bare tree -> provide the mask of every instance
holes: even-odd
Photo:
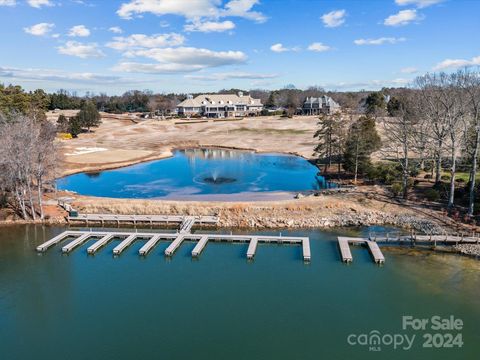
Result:
[[[462,141],[466,132],[465,111],[464,97],[460,87],[460,79],[459,74],[455,73],[450,75],[441,74],[443,84],[442,89],[441,103],[444,108],[446,120],[448,125],[448,131],[450,143],[450,186],[448,204],[449,209],[453,208],[454,204],[456,167],[457,157],[460,154],[458,150],[461,146]]]
[[[421,119],[430,125],[430,133],[431,139],[434,143],[435,169],[435,183],[439,185],[441,178],[441,167],[443,156],[443,152],[446,140],[449,134],[449,123],[446,117],[445,109],[442,105],[441,96],[442,98],[442,80],[440,75],[434,74],[428,74],[416,78],[414,83],[418,90],[418,99],[419,103],[418,110],[418,114]]]
[[[12,206],[25,219],[31,218],[37,220],[37,205],[40,213],[40,218],[44,219],[43,204],[42,199],[45,180],[54,178],[54,171],[56,164],[55,129],[53,125],[47,122],[39,122],[33,117],[16,114],[8,115],[8,122],[4,116],[0,116],[0,170],[0,181],[2,189],[9,199]],[[34,191],[35,187],[37,191],[37,200],[34,199]]]
[[[384,141],[385,146],[383,152],[386,153],[387,158],[394,159],[399,163],[402,169],[402,188],[403,198],[407,200],[408,192],[408,180],[410,175],[409,168],[409,157],[414,149],[414,143],[416,132],[417,121],[414,115],[414,98],[410,92],[405,91],[396,98],[398,101],[398,107],[392,112],[393,118],[384,118],[383,125],[384,125],[386,141]]]
[[[470,126],[474,132],[474,137],[471,156],[470,182],[469,183],[469,196],[468,215],[472,216],[474,211],[476,178],[478,155],[480,147],[480,75],[478,72],[474,72],[467,70],[462,70],[458,72],[459,82],[467,101],[466,108],[470,122]]]

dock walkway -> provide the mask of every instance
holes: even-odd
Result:
[[[89,223],[100,223],[102,226],[107,223],[113,223],[118,225],[123,224],[131,224],[135,225],[140,224],[146,224],[155,225],[160,224],[164,225],[173,224],[180,224],[185,226],[187,233],[195,223],[202,225],[216,225],[220,219],[216,216],[194,216],[172,215],[126,215],[104,214],[79,214],[76,216],[68,216],[67,220],[72,223],[80,222],[84,223],[88,226]]]

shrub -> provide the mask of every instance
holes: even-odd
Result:
[[[440,195],[439,191],[432,188],[427,190],[426,190],[424,194],[427,199],[427,200],[432,201],[437,201],[440,199]]]
[[[391,190],[394,196],[397,197],[402,194],[403,188],[402,184],[398,182],[396,182],[391,186]]]
[[[424,179],[432,179],[432,175],[430,174],[425,174],[424,177]]]
[[[441,175],[441,180],[445,181],[449,181],[451,177],[449,176],[451,175],[443,174],[445,175]]]

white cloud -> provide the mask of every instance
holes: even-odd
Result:
[[[132,0],[122,4],[117,12],[120,17],[127,19],[146,13],[151,13],[159,16],[170,14],[182,16],[188,19],[213,18],[226,17],[231,16],[247,18],[260,22],[265,21],[266,17],[262,14],[251,9],[260,1],[256,0],[231,0],[225,4],[224,8],[221,7],[221,1],[217,0],[198,0],[190,1],[168,0]]]
[[[24,30],[27,33],[36,36],[44,36],[48,34],[54,27],[55,25],[52,23],[38,23],[40,24],[33,25],[29,27],[25,27]]]
[[[90,34],[90,30],[83,25],[75,25],[77,26],[73,26],[69,31],[68,36],[73,37],[88,37]]]
[[[183,16],[187,18],[196,18],[210,16],[216,16],[218,13],[217,5],[219,1],[213,0],[198,0],[191,2],[172,0],[132,0],[126,3],[123,3],[117,13],[120,17],[129,19],[136,15],[144,13],[151,13],[159,16],[164,15],[171,14]]]
[[[439,71],[451,68],[452,69],[464,67],[475,66],[480,66],[480,56],[476,57],[475,57],[470,60],[464,59],[447,59],[437,64],[433,69],[435,71]]]
[[[327,27],[331,28],[340,26],[345,22],[346,12],[345,10],[335,10],[321,16],[321,18],[323,22],[325,27]]]
[[[403,86],[407,85],[412,82],[411,81],[410,79],[400,78],[395,79],[391,80],[391,83],[398,86]]]
[[[149,64],[134,62],[122,62],[113,69],[117,71],[155,73],[165,73],[188,72],[197,71],[203,69],[243,63],[247,60],[247,56],[241,51],[214,51],[206,49],[189,47],[179,47],[175,48],[157,48],[128,51],[129,57],[143,57],[155,60],[159,63],[153,64]]]
[[[388,17],[384,20],[384,25],[389,26],[401,26],[406,25],[414,21],[422,20],[422,16],[419,15],[415,9],[409,9],[407,10],[402,10],[395,14]]]
[[[16,4],[16,0],[0,0],[0,6],[15,6]]]
[[[400,70],[401,73],[408,74],[413,74],[418,72],[418,69],[415,67],[405,67]]]
[[[252,11],[252,7],[258,3],[258,0],[232,0],[225,4],[225,8],[221,8],[221,1],[217,0],[200,0],[190,1],[168,0],[131,0],[121,5],[117,12],[120,17],[130,20],[133,16],[145,13],[151,13],[160,16],[170,14],[183,16],[188,19],[210,18],[214,18],[232,16],[241,17],[254,20],[260,22],[265,21],[265,16],[258,12]]]
[[[101,83],[106,82],[110,82],[114,83],[120,79],[118,76],[103,75],[91,73],[78,73],[66,72],[61,70],[29,68],[25,69],[10,67],[0,67],[0,77],[7,78],[14,78],[30,80],[53,81],[84,81],[86,82],[97,81]]]
[[[203,22],[199,21],[195,21],[185,25],[184,30],[191,32],[221,32],[231,30],[235,28],[235,24],[231,21],[216,22],[212,21],[207,21]]]
[[[376,45],[391,44],[395,44],[397,43],[406,41],[406,38],[382,37],[381,38],[373,39],[358,39],[353,42],[357,45]]]
[[[217,73],[205,75],[187,75],[184,77],[192,80],[209,81],[217,81],[235,79],[261,80],[266,79],[271,79],[279,76],[276,74],[259,74],[244,72],[227,72],[223,73]]]
[[[227,65],[245,62],[247,57],[242,51],[214,51],[206,49],[190,47],[179,47],[177,48],[167,48],[161,49],[157,48],[144,50],[138,50],[134,52],[134,56],[141,56],[153,59],[160,62],[171,63],[175,63],[189,65],[195,65],[199,64],[208,67]]]
[[[132,88],[144,85],[152,79],[127,78],[122,76],[101,74],[86,72],[73,72],[56,69],[32,68],[21,68],[0,66],[0,79],[18,84],[20,84],[25,87],[50,89],[50,91],[55,91],[59,88],[65,88],[72,87],[76,90],[79,85],[84,87],[85,91],[92,90],[91,86],[96,86],[99,91],[105,91],[105,86],[110,84],[112,89],[118,89],[118,86],[124,86],[127,88]]]
[[[97,43],[92,43],[86,44],[75,41],[67,41],[64,45],[57,48],[59,53],[61,54],[79,57],[80,58],[88,58],[92,57],[97,58],[105,56],[105,55],[98,47]]]
[[[395,3],[400,6],[406,6],[413,5],[419,8],[423,8],[440,3],[444,1],[445,0],[395,0]]]
[[[290,48],[284,47],[282,43],[277,43],[273,45],[270,48],[271,51],[279,53],[283,52],[294,51],[300,51],[300,48],[298,47],[294,47]]]
[[[331,50],[331,47],[327,45],[325,45],[320,42],[316,42],[309,45],[308,50],[316,52],[323,52]]]
[[[107,43],[108,47],[118,50],[123,50],[143,48],[154,48],[176,46],[182,45],[184,43],[185,39],[183,35],[175,33],[170,33],[166,34],[155,34],[150,36],[143,34],[134,34],[127,37],[114,37],[112,42]]]
[[[36,8],[40,8],[43,6],[54,6],[54,4],[49,0],[29,0],[27,1],[30,6]]]
[[[118,34],[124,33],[123,32],[123,31],[120,27],[116,26],[112,27],[111,26],[108,30],[113,33]]]
[[[253,6],[259,3],[259,0],[230,0],[225,6],[225,10],[221,11],[221,16],[232,16],[241,17],[253,20],[257,22],[263,22],[267,19],[261,12],[252,11]]]

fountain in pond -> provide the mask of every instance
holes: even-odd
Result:
[[[236,181],[236,179],[234,178],[219,176],[219,172],[216,168],[214,171],[213,169],[211,176],[207,177],[203,179],[205,183],[216,185],[226,184],[228,183],[232,183]]]

